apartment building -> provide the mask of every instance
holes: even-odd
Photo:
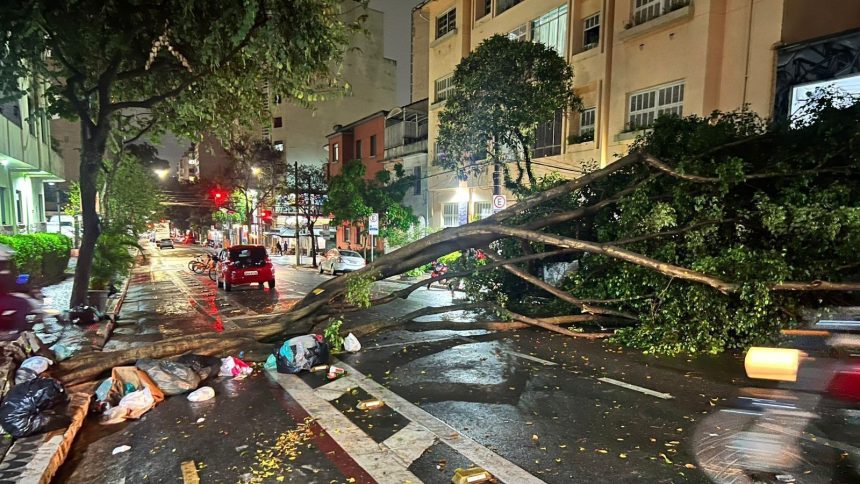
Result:
[[[367,14],[367,19],[363,25],[367,32],[356,34],[345,56],[341,69],[341,77],[351,85],[351,93],[341,98],[315,102],[313,108],[306,108],[285,100],[279,93],[270,93],[271,125],[263,127],[263,135],[285,152],[285,159],[291,163],[320,164],[326,161],[325,145],[321,142],[334,126],[348,123],[369,113],[389,108],[396,104],[396,61],[384,57],[383,40],[383,13],[378,10],[357,8],[355,1],[346,0],[342,11],[346,21],[354,20],[359,16]]]
[[[25,96],[0,104],[0,234],[29,233],[45,231],[47,222],[45,188],[63,181],[65,169],[63,158],[51,147],[51,124],[40,108],[44,103],[44,87],[21,79],[22,87],[28,92]]]
[[[582,112],[562,113],[538,127],[534,153],[536,174],[556,171],[565,176],[575,177],[590,165],[604,166],[625,153],[636,136],[659,116],[667,114],[707,114],[715,110],[734,110],[746,106],[765,117],[775,114],[775,99],[778,82],[776,64],[784,46],[847,31],[860,27],[860,2],[853,0],[829,0],[825,6],[817,0],[427,0],[419,10],[429,21],[429,145],[432,160],[440,111],[444,108],[446,94],[452,87],[451,76],[457,64],[490,35],[503,34],[519,40],[541,42],[554,49],[573,65],[575,89],[584,102]],[[433,225],[447,227],[485,216],[494,190],[501,193],[490,172],[464,182],[438,168],[431,184],[430,211]]]
[[[428,147],[427,143],[428,129],[428,99],[422,99],[391,110],[385,118],[385,141],[384,163],[385,169],[393,173],[397,164],[401,166],[405,175],[414,177],[413,186],[406,193],[402,201],[403,205],[410,208],[412,212],[418,219],[418,228],[425,228],[429,219],[428,164]]]
[[[328,157],[325,170],[328,178],[342,174],[344,162],[357,160],[363,164],[365,169],[364,180],[373,180],[381,171],[385,170],[384,157],[387,111],[381,110],[343,126],[339,125],[335,126],[333,131],[326,136]],[[337,248],[361,251],[368,251],[372,245],[362,223],[345,223],[336,228],[335,243]],[[378,253],[382,253],[384,241],[377,239],[374,244]]]

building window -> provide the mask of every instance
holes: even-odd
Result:
[[[40,193],[37,200],[38,205],[37,208],[37,217],[38,221],[43,222],[45,221],[44,216],[45,216],[44,207],[44,194]]]
[[[436,39],[440,38],[449,33],[454,31],[456,27],[456,9],[452,8],[436,18]]]
[[[413,168],[413,179],[414,177],[413,186],[413,195],[420,195],[422,192],[422,180],[421,167],[417,166]]]
[[[435,102],[438,103],[446,100],[449,94],[453,88],[453,75],[448,75],[435,81]]]
[[[284,142],[282,141],[275,141],[273,145],[275,150],[281,152],[285,151],[284,150]]]
[[[28,106],[28,122],[30,134],[34,136],[36,135],[36,110],[34,98],[31,96],[27,96]]]
[[[681,116],[683,112],[684,85],[682,81],[631,94],[629,98],[629,105],[627,129],[634,130],[646,128],[651,125],[657,117],[665,115],[674,115]]]
[[[16,197],[16,206],[17,224],[23,224],[24,222],[23,211],[22,192],[18,190],[15,191]]]
[[[347,226],[342,226],[343,241],[348,244],[351,243],[351,227]]]
[[[354,227],[353,228],[353,237],[354,243],[359,244],[361,241],[360,233],[360,229],[358,226]]]
[[[275,117],[273,121],[273,124],[274,128],[280,128],[283,126],[283,122],[282,117]]]
[[[539,124],[536,130],[535,143],[533,154],[534,158],[557,155],[561,154],[562,124],[562,119],[563,115],[562,110],[557,110],[553,118],[547,122]]]
[[[491,203],[486,201],[477,201],[473,203],[474,217],[480,220],[484,219],[492,215]]]
[[[508,36],[511,40],[519,41],[523,41],[527,40],[528,29],[526,24],[523,24],[509,33]]]
[[[496,15],[498,15],[514,6],[523,1],[524,0],[497,0]]]
[[[638,25],[644,23],[690,4],[690,0],[634,0],[634,8],[633,12],[632,25]]]
[[[356,140],[355,145],[355,154],[354,158],[359,160],[363,157],[362,146],[362,140]]]
[[[600,14],[597,13],[588,17],[583,20],[583,50],[588,50],[597,46],[599,42],[600,32]]]
[[[580,116],[579,135],[581,139],[590,136],[592,141],[595,128],[596,114],[596,108],[589,108],[581,111]]]
[[[563,58],[566,54],[567,20],[567,5],[565,4],[532,21],[531,26],[532,40],[543,44],[557,51]]]
[[[443,227],[455,227],[459,226],[459,203],[443,203]]]
[[[377,145],[376,141],[377,141],[376,135],[371,135],[370,139],[370,143],[369,150],[370,148],[369,156],[374,157],[376,156],[376,149]]]
[[[492,0],[477,0],[476,5],[475,19],[477,20],[483,18],[491,13],[492,5]]]
[[[338,162],[340,159],[339,144],[335,142],[332,146],[332,162]]]

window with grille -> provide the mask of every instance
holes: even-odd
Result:
[[[651,125],[658,116],[673,115],[681,116],[683,112],[684,82],[678,82],[631,94],[629,100],[628,123],[627,129],[632,130],[645,128]]]
[[[592,137],[594,132],[595,127],[596,115],[596,108],[589,108],[581,111],[580,116],[580,121],[579,132],[580,138],[590,134]]]
[[[451,9],[436,17],[436,37],[437,39],[442,37],[450,32],[454,31],[456,27],[456,9]]]
[[[562,110],[558,109],[551,120],[538,125],[535,135],[535,144],[532,157],[537,158],[548,156],[558,155],[561,153],[562,125],[562,119],[563,115]]]
[[[662,15],[686,6],[690,4],[690,0],[634,0],[634,6],[632,24],[637,25],[647,22]]]
[[[476,2],[475,13],[475,19],[477,20],[482,18],[490,14],[492,7],[492,0],[479,0]]]
[[[557,51],[563,58],[566,54],[567,24],[567,5],[565,4],[547,13],[531,22],[531,29],[532,41],[541,43]]]
[[[523,41],[527,40],[528,29],[526,24],[523,24],[509,33],[508,36],[511,40],[519,41]]]
[[[600,32],[600,14],[597,13],[588,17],[583,20],[583,50],[588,50],[597,46],[599,42]]]
[[[443,203],[443,227],[455,227],[459,226],[459,203]]]
[[[274,128],[280,128],[283,126],[283,122],[282,117],[275,117],[273,120],[273,124]]]
[[[437,103],[446,100],[450,92],[453,88],[453,75],[448,75],[435,81],[435,102]]]
[[[496,15],[498,15],[516,5],[522,2],[524,0],[497,0]]]
[[[477,201],[473,203],[473,209],[474,217],[480,220],[488,217],[492,214],[491,203],[486,201]]]
[[[420,195],[422,192],[422,178],[421,167],[417,166],[413,168],[413,179],[414,177],[413,185],[413,195]]]

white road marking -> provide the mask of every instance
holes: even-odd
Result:
[[[554,362],[535,357],[530,355],[520,353],[512,351],[502,350],[504,352],[512,355],[517,357],[540,363],[546,366],[557,366],[558,364]]]
[[[408,464],[403,461],[397,453],[385,446],[376,443],[329,402],[321,398],[305,383],[295,375],[281,374],[268,370],[268,376],[276,381],[327,433],[339,445],[376,481],[382,483],[400,483],[409,482],[418,483],[422,481],[408,470]]]
[[[671,394],[660,392],[646,388],[610,378],[605,377],[597,378],[597,379],[602,382],[614,385],[659,398],[668,400],[674,398]]]
[[[325,400],[330,401],[336,400],[349,390],[357,386],[356,382],[354,381],[347,375],[315,389],[315,393]]]
[[[411,421],[408,425],[384,441],[383,444],[394,452],[405,462],[409,465],[417,459],[429,448],[435,443],[436,439],[435,435],[421,425]]]
[[[496,477],[499,481],[511,483],[543,483],[543,481],[461,433],[441,420],[406,400],[390,390],[362,374],[352,367],[339,360],[336,365],[345,369],[350,376],[365,390],[408,419],[424,427],[432,433],[441,441],[453,448],[476,465],[488,471]]]

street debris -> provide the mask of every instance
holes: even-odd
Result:
[[[67,426],[71,422],[67,416],[51,414],[46,412],[54,406],[67,400],[67,394],[59,381],[48,378],[36,378],[14,386],[6,395],[0,405],[0,426],[13,437],[18,438]]]
[[[164,394],[146,373],[135,367],[116,367],[112,369],[109,389],[105,395],[104,390],[105,382],[99,385],[96,394],[97,401],[91,408],[96,412],[103,412],[102,424],[110,424],[120,422],[127,419],[137,419],[156,405],[164,400]]]
[[[113,448],[112,455],[115,455],[129,451],[131,447],[127,445],[124,445]]]
[[[359,401],[356,408],[360,410],[369,410],[383,407],[385,404],[382,400],[376,399],[369,399],[365,400]]]
[[[247,482],[258,484],[269,480],[275,476],[282,476],[293,471],[293,462],[302,454],[301,448],[314,436],[311,426],[313,419],[308,417],[293,430],[288,431],[279,435],[271,447],[257,449],[255,460],[251,470],[251,477]]]
[[[32,356],[22,362],[16,373],[15,379],[15,383],[18,384],[31,380],[37,377],[42,373],[48,370],[49,366],[53,364],[52,360],[43,356]]]
[[[200,424],[204,422],[205,420],[205,418],[201,417],[197,419],[196,424]]]
[[[327,365],[318,365],[313,367],[312,367],[310,371],[312,372],[316,372],[325,371],[329,369],[329,366]]]
[[[248,376],[253,372],[253,368],[239,358],[231,356],[222,359],[222,364],[218,376],[229,376],[236,377],[242,375]]]
[[[339,378],[345,375],[346,371],[344,369],[331,365],[327,374],[327,378],[330,380],[334,380]]]
[[[183,461],[180,465],[183,480],[183,484],[200,484],[200,479],[197,471],[197,467],[193,459],[188,461]]]
[[[473,467],[467,469],[457,468],[452,479],[452,484],[475,484],[487,482],[493,482],[494,480],[493,476],[487,471],[479,467]]]
[[[273,350],[273,355],[275,359],[276,368],[279,373],[296,374],[304,370],[308,371],[317,366],[327,365],[330,357],[330,349],[328,344],[320,334],[309,334],[292,338]]]
[[[208,369],[202,375],[194,371],[191,366],[168,360],[141,359],[137,361],[136,367],[145,372],[158,386],[166,396],[170,396],[185,393],[193,390],[197,388],[202,380],[209,376]]]
[[[188,395],[188,400],[192,402],[201,402],[209,400],[214,398],[215,394],[214,389],[208,386],[203,386]]]
[[[357,338],[353,333],[349,333],[346,338],[344,338],[343,344],[344,350],[348,352],[353,353],[357,352],[361,350],[361,345]]]

